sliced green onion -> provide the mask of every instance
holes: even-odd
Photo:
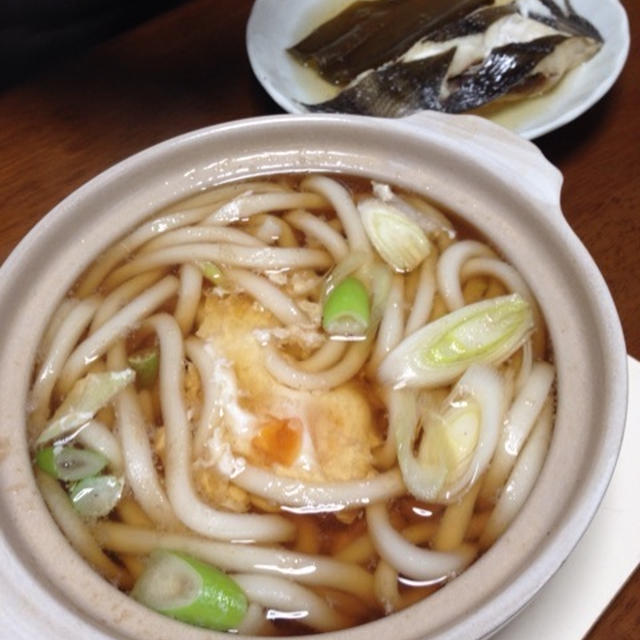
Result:
[[[483,474],[494,454],[502,425],[503,409],[505,392],[503,380],[494,367],[474,363],[463,375],[440,410],[421,417],[417,412],[416,391],[409,389],[392,391],[389,400],[389,422],[395,436],[399,464],[405,484],[412,495],[425,501],[450,504],[461,497],[479,476]],[[417,456],[414,453],[414,445],[421,427],[423,433]]]
[[[159,351],[158,347],[154,346],[135,352],[128,357],[128,364],[136,372],[136,380],[139,387],[144,388],[150,388],[156,381],[159,369]]]
[[[427,495],[433,500],[446,481],[447,469],[443,459],[436,460],[432,459],[429,464],[421,463],[414,454],[414,446],[417,430],[420,425],[420,418],[417,408],[417,393],[414,389],[391,390],[388,401],[389,417],[389,424],[395,436],[398,461],[405,484],[410,493],[418,498]]]
[[[107,458],[101,454],[92,450],[61,446],[51,446],[37,451],[35,458],[37,466],[50,475],[64,481],[74,481],[97,475],[107,466],[108,462]]]
[[[58,478],[58,470],[55,462],[54,447],[47,447],[36,452],[35,458],[35,462],[40,469],[53,477]]]
[[[448,479],[467,463],[476,447],[480,429],[481,415],[478,403],[467,399],[458,402],[443,415],[433,416],[421,442],[418,458],[422,464],[443,463],[447,471]]]
[[[114,371],[88,374],[76,382],[67,396],[36,441],[37,445],[45,443],[72,431],[92,419],[99,410],[108,404],[112,398],[135,379],[135,373],[132,369],[128,368],[121,371]]]
[[[503,361],[518,349],[534,327],[532,307],[517,293],[483,301],[463,307],[428,324],[405,339],[383,360],[378,371],[380,381],[398,388],[406,386],[415,387],[429,387],[454,382],[472,363],[497,363]]]
[[[384,314],[392,284],[393,278],[393,274],[388,265],[378,262],[371,266],[369,280],[371,283],[371,308],[369,328],[369,332],[375,332]]]
[[[238,628],[246,613],[248,604],[245,594],[235,582],[225,574],[212,566],[186,554],[164,550],[156,550],[151,553],[147,566],[136,582],[131,594],[139,602],[165,615],[186,623],[214,630],[226,630]]]
[[[377,198],[368,198],[358,203],[364,228],[372,244],[383,259],[398,272],[409,272],[416,268],[429,254],[431,250],[431,245],[424,231],[402,211],[398,208]]]
[[[348,337],[364,337],[369,326],[370,312],[369,294],[362,282],[354,277],[348,277],[341,282],[330,292],[325,301],[323,309],[323,327],[330,335]]]
[[[118,503],[121,497],[124,486],[124,479],[111,475],[104,475],[82,479],[70,488],[70,497],[76,511],[83,516],[90,518],[98,518],[108,515]]]
[[[213,284],[220,284],[224,275],[222,270],[216,265],[210,261],[196,261],[196,265],[200,268],[205,278]]]

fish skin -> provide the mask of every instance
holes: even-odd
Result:
[[[351,113],[384,117],[401,117],[421,109],[442,110],[440,99],[441,88],[456,48],[452,47],[441,54],[409,62],[391,64],[363,75],[357,83],[338,94],[335,98],[321,103],[304,106],[311,111]]]
[[[484,32],[495,22],[501,18],[517,12],[516,6],[512,4],[498,6],[479,9],[457,20],[453,21],[430,33],[421,39],[421,41],[444,42],[457,38]]]
[[[344,90],[331,100],[313,105],[305,105],[310,111],[351,113],[384,117],[400,117],[422,109],[458,113],[472,110],[507,94],[525,80],[538,63],[570,36],[560,34],[542,37],[526,43],[513,43],[493,49],[484,62],[458,77],[459,86],[444,101],[440,99],[441,87],[456,49],[452,48],[441,54],[409,62],[395,63],[366,74],[353,86]]]
[[[386,62],[397,57],[422,37],[452,20],[456,20],[485,5],[490,4],[493,0],[379,0],[375,2],[356,2],[332,19],[320,26],[286,51],[304,65],[313,68],[327,81],[338,86],[346,85],[367,69],[378,68]],[[340,21],[346,19],[343,25],[339,25]],[[328,37],[326,42],[323,33]]]
[[[478,68],[465,73],[459,77],[460,86],[449,95],[442,105],[442,109],[449,113],[461,113],[479,107],[505,95],[523,81],[542,59],[551,54],[558,45],[569,38],[565,35],[560,34],[540,38],[526,43],[513,43],[494,49]]]

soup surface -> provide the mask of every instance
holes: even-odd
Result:
[[[51,513],[78,553],[110,582],[157,612],[196,626],[261,635],[310,633],[351,627],[403,609],[454,579],[503,533],[526,499],[542,466],[553,426],[553,372],[541,314],[524,279],[489,245],[423,197],[364,179],[310,174],[226,184],[171,205],[112,246],[83,274],[54,315],[42,341],[27,414],[36,478]]]

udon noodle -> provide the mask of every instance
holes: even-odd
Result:
[[[55,312],[42,342],[31,391],[28,421],[37,480],[50,512],[77,552],[108,580],[149,607],[190,624],[264,635],[330,631],[356,625],[407,607],[457,576],[500,536],[521,509],[542,466],[553,424],[553,369],[541,314],[524,279],[489,245],[418,195],[361,179],[312,174],[230,184],[191,197],[164,209],[105,252],[83,275]],[[223,593],[220,602],[209,601],[202,584]],[[231,592],[234,605],[220,604]]]

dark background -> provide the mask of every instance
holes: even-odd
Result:
[[[185,0],[0,0],[0,90],[5,89],[51,67],[64,58],[82,55],[86,49],[106,39],[135,26],[181,3]]]

